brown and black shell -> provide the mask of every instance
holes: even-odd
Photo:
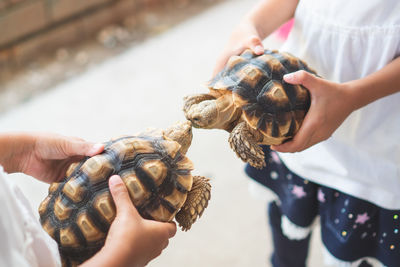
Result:
[[[236,106],[241,108],[242,112],[242,118],[253,128],[261,131],[264,135],[272,137],[285,137],[290,138],[297,132],[310,105],[310,96],[308,90],[304,87],[300,85],[294,85],[286,83],[283,79],[284,74],[302,70],[315,74],[313,70],[309,68],[305,62],[288,53],[271,50],[265,50],[263,55],[254,55],[251,50],[246,50],[239,56],[232,56],[223,70],[213,79],[209,82],[208,86],[215,95],[227,93],[232,93],[233,100]]]
[[[192,186],[193,180],[191,173],[193,167],[191,161],[179,151],[181,147],[177,142],[167,139],[163,136],[154,136],[140,135],[124,137],[108,142],[103,153],[84,160],[70,167],[64,180],[59,183],[53,183],[49,189],[49,194],[41,204],[39,208],[40,220],[44,229],[57,241],[64,265],[73,265],[81,263],[92,256],[103,246],[107,233],[116,213],[114,203],[108,187],[108,180],[111,175],[116,174],[120,175],[128,190],[131,198],[141,215],[145,218],[161,221],[171,221],[183,205]]]

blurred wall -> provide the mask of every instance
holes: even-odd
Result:
[[[89,37],[107,24],[123,22],[127,16],[137,18],[129,21],[130,27],[135,26],[139,27],[141,23],[141,17],[148,12],[166,12],[172,9],[181,8],[183,12],[186,7],[193,2],[214,2],[211,0],[0,0],[0,70],[8,70],[12,68],[19,67],[41,53],[53,51],[58,47],[67,45]]]

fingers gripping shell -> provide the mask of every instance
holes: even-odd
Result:
[[[234,104],[243,111],[242,118],[254,129],[258,130],[269,139],[272,143],[276,144],[293,137],[298,130],[310,105],[310,96],[308,90],[304,87],[300,85],[292,85],[287,83],[282,79],[285,74],[299,70],[304,70],[312,73],[316,73],[306,65],[306,63],[288,53],[271,50],[265,50],[264,54],[259,56],[253,54],[249,49],[238,56],[231,57],[226,66],[209,84],[211,90],[226,90],[231,91]]]
[[[49,194],[41,204],[39,208],[40,219],[44,229],[56,240],[59,245],[60,252],[66,265],[83,262],[97,252],[103,245],[109,228],[116,215],[115,206],[108,188],[108,178],[115,173],[121,176],[127,188],[133,203],[143,217],[160,221],[172,221],[187,199],[188,192],[192,190],[193,178],[191,174],[194,164],[181,152],[181,146],[175,141],[165,138],[162,133],[153,131],[150,135],[143,134],[135,136],[127,136],[115,139],[107,143],[103,153],[71,165],[64,180],[59,183],[52,184],[49,189]]]

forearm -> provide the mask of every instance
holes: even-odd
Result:
[[[145,264],[139,264],[136,259],[140,257],[139,255],[135,257],[133,251],[129,251],[128,246],[122,247],[121,246],[107,247],[107,243],[103,248],[92,257],[80,265],[78,267],[106,267],[110,266],[117,267],[143,267]]]
[[[391,62],[380,70],[365,77],[361,79],[348,82],[343,84],[349,89],[349,93],[351,96],[353,107],[353,111],[367,105],[372,102],[379,99],[392,94],[400,91],[400,56]]]
[[[80,265],[78,266],[81,267],[95,267],[110,266],[114,266],[118,267],[122,266],[118,263],[118,258],[116,257],[111,256],[101,250],[91,258],[86,261]]]
[[[244,21],[250,23],[254,26],[257,31],[258,35],[261,39],[265,38],[273,32],[281,25],[293,17],[299,0],[263,0],[257,5],[245,16]]]
[[[0,133],[0,163],[4,168],[6,172],[11,173],[20,171],[20,166],[21,158],[28,153],[33,150],[35,143],[35,138],[29,134],[19,133]]]

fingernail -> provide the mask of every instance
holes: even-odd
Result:
[[[254,48],[254,52],[258,53],[256,54],[260,54],[264,53],[264,48],[260,45],[258,45]]]
[[[116,175],[114,175],[109,178],[109,182],[110,186],[114,186],[120,183],[120,178]]]
[[[104,149],[104,145],[100,143],[97,143],[96,145],[95,143],[89,151],[89,154],[92,155],[96,154],[100,152]]]
[[[290,74],[285,74],[283,77],[284,80],[287,81],[293,81],[294,77],[294,74],[292,73],[288,73]]]

